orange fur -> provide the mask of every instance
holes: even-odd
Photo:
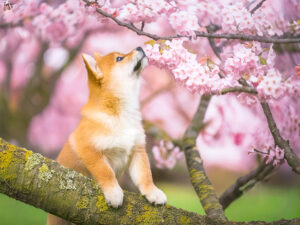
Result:
[[[154,187],[151,170],[150,169],[150,165],[147,153],[146,152],[145,146],[135,146],[133,149],[132,153],[132,157],[131,160],[136,162],[137,166],[137,168],[135,168],[141,172],[140,179],[135,183],[137,187],[138,186],[142,193],[143,194],[149,193]]]
[[[131,178],[138,187],[141,193],[151,202],[158,204],[164,204],[166,201],[166,197],[153,183],[148,157],[145,148],[145,142],[144,131],[141,122],[141,115],[139,111],[138,98],[138,76],[145,65],[145,58],[138,49],[127,54],[123,54],[115,52],[102,57],[96,52],[93,58],[87,55],[83,55],[88,74],[89,100],[82,109],[81,114],[82,118],[77,128],[70,136],[59,155],[57,160],[60,164],[73,169],[87,176],[91,176],[97,181],[103,192],[107,203],[115,207],[121,206],[123,199],[123,192],[118,183],[117,178],[124,170],[128,165]],[[48,219],[48,225],[61,224],[69,224],[68,222],[49,214]],[[138,61],[143,62],[142,69],[134,70]],[[125,57],[120,61],[115,60],[117,57]]]

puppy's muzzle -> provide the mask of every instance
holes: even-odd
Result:
[[[146,55],[142,48],[141,47],[137,47],[136,50],[138,52],[142,53],[142,56],[138,61],[134,68],[134,71],[138,71],[140,69],[142,62],[142,61],[146,56]]]
[[[141,47],[137,47],[136,50],[137,51],[141,52],[143,55],[142,59],[143,58],[146,57],[145,53]]]

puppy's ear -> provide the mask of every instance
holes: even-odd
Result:
[[[93,74],[97,80],[101,79],[102,77],[103,76],[101,71],[98,65],[97,64],[96,60],[91,56],[87,54],[82,54],[82,57],[85,63],[86,67],[88,71],[89,72]],[[100,58],[100,55],[99,56]]]
[[[100,61],[102,57],[99,53],[95,52],[94,55],[94,57],[96,61]]]

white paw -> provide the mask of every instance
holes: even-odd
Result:
[[[167,198],[163,191],[162,192],[159,188],[155,187],[150,192],[145,195],[146,199],[151,203],[155,203],[153,204],[158,205],[166,204],[167,200]]]
[[[103,191],[105,199],[107,204],[115,208],[117,208],[122,205],[123,201],[123,191],[119,185],[110,189]]]

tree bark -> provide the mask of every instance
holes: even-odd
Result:
[[[207,176],[203,165],[203,161],[199,152],[196,145],[196,139],[199,134],[199,132],[203,129],[204,125],[203,121],[210,101],[211,97],[210,95],[202,95],[201,99],[196,112],[194,115],[190,125],[185,132],[183,139],[183,147],[185,155],[186,161],[187,166],[189,171],[191,182],[199,198],[205,212],[209,217],[223,221],[227,220],[223,209],[216,194],[215,190]]]
[[[292,168],[294,172],[300,174],[300,159],[298,156],[290,146],[289,141],[284,139],[283,139],[277,126],[274,120],[269,106],[267,102],[261,102],[261,105],[265,115],[268,123],[269,129],[273,137],[275,144],[279,146],[280,148],[284,150],[284,156],[287,161],[288,165]]]
[[[154,206],[150,204],[140,195],[135,193],[125,192],[124,202],[122,207],[118,209],[114,209],[107,206],[102,193],[95,181],[60,165],[55,161],[9,143],[0,138],[0,192],[53,214],[76,224],[147,224],[242,224],[300,224],[300,219],[286,220],[275,221],[271,223],[261,222],[250,222],[246,223],[232,222],[222,222],[210,219],[208,216],[203,216],[167,205],[163,206]]]

